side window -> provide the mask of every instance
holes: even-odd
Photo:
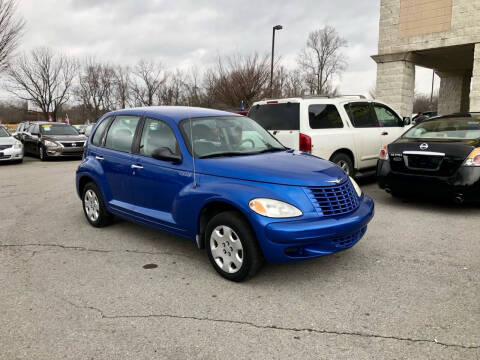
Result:
[[[105,143],[105,147],[114,150],[125,152],[131,152],[132,145],[137,125],[141,117],[133,116],[117,116],[110,127],[108,131]]]
[[[105,130],[111,119],[111,117],[104,119],[98,126],[92,139],[92,144],[96,146],[101,146],[102,144],[102,139],[104,135],[105,131]]]
[[[351,103],[344,106],[354,127],[356,128],[360,128],[379,127],[379,125],[372,107],[370,103]]]
[[[38,134],[40,133],[39,128],[40,127],[36,124],[34,124],[30,126],[29,130],[30,134]]]
[[[374,104],[374,108],[378,121],[382,127],[397,127],[401,125],[401,119],[390,109],[384,106],[379,104]]]
[[[343,128],[343,122],[339,113],[335,105],[320,104],[316,105],[310,105],[308,109],[309,117],[309,123],[311,129],[320,129],[339,128]]]
[[[165,147],[170,149],[173,154],[178,154],[179,150],[176,137],[173,131],[168,124],[160,120],[152,119],[146,119],[145,121],[140,144],[140,154],[142,155],[151,157],[153,151],[159,148]]]

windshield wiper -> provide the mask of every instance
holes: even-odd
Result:
[[[273,148],[268,148],[260,151],[247,153],[245,154],[249,155],[258,154],[272,152],[286,151],[288,149],[284,148],[277,148],[271,147]]]
[[[219,157],[238,156],[247,155],[249,154],[238,152],[224,152],[222,153],[217,153],[209,154],[198,157],[200,159],[212,158]]]

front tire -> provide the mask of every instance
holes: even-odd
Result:
[[[44,147],[42,146],[40,146],[39,149],[39,157],[41,161],[46,161],[48,160],[48,156]]]
[[[212,265],[221,276],[232,281],[239,282],[247,279],[255,275],[263,263],[263,257],[255,236],[248,222],[238,213],[234,211],[227,211],[219,214],[213,217],[209,222],[206,229],[205,237],[205,243],[209,259]]]
[[[97,227],[104,227],[111,224],[113,221],[113,216],[108,212],[104,202],[103,198],[99,189],[93,182],[89,182],[84,188],[82,196],[82,201],[84,213],[88,221],[92,226]]]

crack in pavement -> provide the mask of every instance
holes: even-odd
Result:
[[[275,330],[297,332],[306,332],[320,334],[344,336],[352,336],[366,338],[371,338],[418,343],[425,343],[439,345],[445,347],[453,347],[470,350],[480,349],[480,345],[468,345],[449,343],[428,339],[419,339],[395,336],[391,335],[383,335],[353,331],[339,331],[322,329],[308,328],[302,328],[288,327],[273,325],[260,325],[252,322],[235,320],[193,316],[168,314],[126,315],[106,315],[104,311],[96,307],[79,305],[66,299],[61,299],[78,309],[85,309],[92,310],[98,313],[102,319],[137,319],[160,318],[166,318],[190,320],[233,324],[253,327],[258,329],[269,330]]]
[[[0,244],[0,248],[12,248],[35,247],[55,247],[67,250],[72,250],[89,252],[108,253],[122,252],[139,254],[160,255],[168,255],[184,257],[190,257],[189,255],[178,253],[162,251],[146,251],[138,250],[122,249],[118,250],[96,249],[88,248],[80,246],[71,246],[59,244],[48,244],[32,243],[30,244]]]
[[[374,334],[355,331],[338,331],[322,329],[286,327],[274,325],[260,325],[252,322],[227,319],[221,319],[181,315],[167,314],[127,315],[106,315],[103,310],[90,306],[79,305],[62,297],[61,299],[77,309],[86,309],[98,312],[102,319],[151,318],[167,318],[226,323],[248,326],[260,329],[275,330],[298,332],[307,332],[321,334],[344,336],[354,336],[366,338],[372,338],[410,342],[435,344],[446,347],[454,347],[471,350],[480,349],[480,345],[468,345],[449,343],[428,339],[419,339],[387,335]],[[127,249],[121,250],[94,249],[77,246],[70,246],[58,244],[0,244],[0,248],[30,247],[34,246],[41,247],[56,247],[68,250],[72,250],[104,253],[121,252],[156,255],[174,255],[188,257],[188,255],[166,252],[153,252]]]

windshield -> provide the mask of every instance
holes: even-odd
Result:
[[[426,138],[437,139],[470,140],[480,138],[480,119],[479,115],[474,117],[463,117],[442,118],[433,120],[429,120],[421,123],[412,128],[403,135],[403,138],[416,138],[421,139]]]
[[[6,129],[4,127],[0,126],[0,137],[10,137],[10,135]]]
[[[42,124],[44,125],[40,125],[40,130],[41,134],[46,135],[79,135],[78,131],[72,126],[65,124]]]
[[[191,152],[192,140],[192,136],[195,157],[202,158],[226,156],[233,156],[255,154],[272,151],[282,151],[286,148],[282,145],[262,127],[252,119],[246,117],[228,116],[216,117],[186,119],[181,122],[180,127],[189,151]]]

